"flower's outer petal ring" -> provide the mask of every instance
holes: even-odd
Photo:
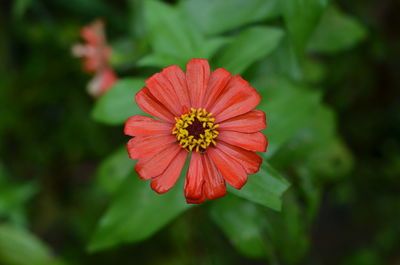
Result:
[[[218,141],[216,148],[219,149],[241,164],[245,170],[248,175],[253,174],[259,171],[259,169],[262,163],[262,159],[257,153],[250,151],[248,151],[242,148],[228,144],[222,141]]]
[[[222,151],[216,148],[208,148],[207,152],[209,156],[225,180],[233,187],[240,190],[247,181],[247,175],[243,167],[236,161],[231,159],[229,155],[226,154]]]
[[[160,194],[164,193],[171,189],[175,184],[180,175],[181,172],[187,158],[188,154],[187,150],[182,149],[181,150],[172,161],[166,169],[161,175],[156,177],[151,180],[151,188],[155,191]]]
[[[197,199],[186,198],[186,202],[190,204],[199,204],[203,203],[206,199],[206,196],[204,190],[204,183],[201,187],[200,193],[201,191],[201,197]]]
[[[212,105],[209,111],[213,113],[215,118],[215,122],[219,123],[230,118],[246,113],[250,111],[256,107],[260,102],[261,98],[257,91],[253,87],[249,86],[249,83],[237,75],[232,77],[217,100],[214,105]]]
[[[150,92],[158,101],[162,103],[164,107],[170,111],[175,116],[180,116],[182,107],[178,97],[170,81],[166,77],[163,70],[163,72],[154,74],[146,80],[146,86]]]
[[[147,87],[145,87],[139,91],[135,96],[135,100],[138,106],[145,112],[155,117],[170,123],[175,123],[174,115],[168,110],[152,95]]]
[[[225,130],[241,132],[246,133],[252,133],[260,131],[266,128],[266,117],[264,112],[259,110],[253,110],[246,113],[229,119],[224,121],[219,124],[218,130]]]
[[[204,182],[204,170],[202,161],[201,154],[197,152],[192,152],[192,154],[184,186],[184,193],[187,200],[194,201],[199,200],[204,194],[203,186]]]
[[[162,73],[166,79],[168,79],[171,84],[172,88],[177,96],[179,100],[181,108],[181,112],[182,111],[182,107],[188,109],[192,106],[191,105],[185,74],[179,66],[175,65],[172,65],[168,67],[163,69]]]
[[[208,61],[204,59],[191,59],[188,63],[186,67],[186,76],[187,86],[189,91],[190,99],[192,107],[196,109],[200,107],[206,92],[209,80],[210,74],[210,69]]]
[[[176,142],[176,137],[172,135],[151,135],[149,136],[138,136],[130,139],[127,145],[127,150],[131,159],[137,159],[156,154],[164,149],[166,145]]]
[[[237,146],[250,151],[261,152],[265,152],[267,147],[268,142],[267,139],[264,134],[260,132],[252,133],[245,133],[230,131],[220,131],[219,135],[218,136],[218,140],[223,141],[227,143],[232,145]]]
[[[214,163],[210,158],[208,154],[204,154],[203,156],[202,154],[202,160],[205,173],[204,176],[205,180],[204,187],[204,191],[207,198],[211,200],[216,199],[220,197],[225,196],[226,192],[226,186],[225,181],[221,174],[216,167]]]
[[[172,143],[161,151],[154,155],[147,156],[138,160],[136,164],[135,169],[139,176],[143,179],[149,179],[161,175],[182,148],[176,143]]]
[[[217,69],[211,73],[209,81],[205,98],[203,100],[203,104],[202,104],[205,109],[207,109],[214,104],[218,97],[221,93],[229,81],[230,79],[231,73],[226,70],[222,68]]]
[[[148,136],[158,134],[171,134],[172,129],[173,125],[169,123],[167,123],[153,119],[152,118],[140,115],[134,115],[136,116],[129,117],[126,122],[124,128],[124,134],[131,136]]]

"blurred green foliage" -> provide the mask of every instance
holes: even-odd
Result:
[[[400,83],[397,72],[400,67],[399,6],[395,1],[249,0],[129,0],[107,1],[16,0],[1,3],[0,16],[0,265],[93,264],[329,264],[358,265],[397,264],[400,259],[400,138]],[[268,127],[264,131],[270,141],[261,170],[250,177],[247,185],[240,191],[230,189],[226,197],[198,206],[186,205],[182,193],[183,180],[170,192],[161,196],[154,193],[146,182],[139,179],[133,169],[135,162],[128,158],[124,146],[128,138],[123,135],[122,126],[127,117],[142,113],[133,100],[134,94],[143,87],[146,78],[172,63],[184,67],[190,58],[207,58],[214,69],[221,66],[235,74],[242,74],[263,97],[259,108],[267,113]],[[78,60],[71,57],[70,47],[79,41],[79,29],[99,16],[105,21],[108,38],[113,49],[112,63],[121,79],[110,91],[96,101],[90,99],[85,90],[89,77],[83,74]]]

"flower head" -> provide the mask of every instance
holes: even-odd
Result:
[[[97,97],[103,94],[117,81],[117,77],[114,71],[109,65],[109,61],[111,54],[111,49],[108,45],[106,40],[104,28],[104,23],[100,20],[95,20],[93,23],[82,28],[80,34],[85,43],[83,44],[75,44],[72,48],[72,52],[74,56],[82,58],[83,62],[83,71],[90,73],[95,73],[95,76],[88,85],[88,91],[92,96]]]
[[[88,93],[94,97],[98,97],[106,92],[116,83],[118,79],[116,75],[112,69],[110,68],[105,68],[97,72],[93,79],[89,82],[87,87]]]
[[[188,203],[201,203],[208,199],[212,200],[225,195],[227,182],[236,189],[241,189],[247,181],[247,175],[257,173],[262,162],[261,157],[254,152],[266,152],[267,138],[259,131],[266,127],[265,113],[254,109],[259,103],[261,99],[257,91],[238,75],[233,76],[227,71],[221,68],[211,72],[208,61],[203,59],[191,59],[188,64],[185,73],[176,65],[170,66],[146,80],[146,86],[137,93],[135,97],[136,102],[141,109],[157,119],[138,115],[130,117],[126,122],[124,132],[130,136],[135,136],[127,143],[127,149],[131,159],[138,159],[135,170],[142,179],[151,179],[151,187],[158,193],[165,193],[174,186],[189,155],[191,153],[190,161],[184,187],[184,193]]]
[[[90,73],[94,73],[108,65],[108,62],[111,55],[111,49],[108,45],[106,39],[104,29],[104,23],[100,20],[96,20],[91,24],[82,28],[80,34],[82,38],[85,42],[84,44],[75,44],[72,49],[73,54],[77,57],[81,57],[84,62],[83,66],[84,71]]]

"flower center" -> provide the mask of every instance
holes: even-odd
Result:
[[[176,135],[177,140],[182,147],[189,151],[204,152],[210,144],[216,145],[215,139],[216,139],[219,133],[216,129],[219,125],[214,123],[215,119],[211,118],[212,114],[201,108],[197,109],[191,108],[191,111],[188,113],[175,118],[176,123],[172,131],[172,134]]]

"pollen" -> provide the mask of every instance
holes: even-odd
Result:
[[[216,129],[220,126],[218,124],[214,124],[215,120],[212,116],[212,113],[208,113],[204,108],[195,109],[191,108],[189,113],[180,116],[175,118],[176,123],[171,133],[176,136],[177,140],[183,149],[184,148],[188,151],[204,152],[210,144],[216,145],[216,139],[219,133]]]

